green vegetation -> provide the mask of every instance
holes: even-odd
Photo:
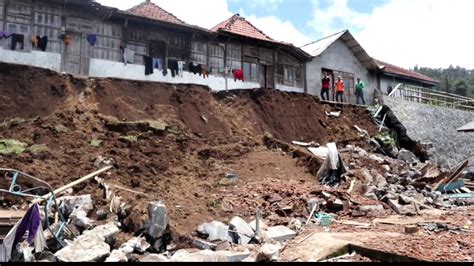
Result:
[[[90,141],[90,145],[93,147],[100,147],[100,146],[102,143],[102,141],[100,140],[94,139]]]
[[[11,154],[19,154],[23,153],[28,145],[27,144],[14,139],[0,139],[0,154],[4,155]]]
[[[120,139],[125,141],[127,142],[134,143],[138,141],[138,136],[121,136]]]
[[[447,92],[463,96],[474,98],[474,70],[469,70],[458,66],[456,67],[451,66],[446,69],[437,69],[422,67],[415,66],[414,71],[430,77],[439,81],[440,83],[434,87],[435,90]]]
[[[38,145],[34,145],[28,148],[29,151],[34,155],[40,154],[45,152],[49,152],[50,150],[45,144],[42,144]]]

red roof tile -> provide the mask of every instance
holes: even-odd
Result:
[[[411,70],[408,70],[388,63],[375,59],[374,59],[377,64],[380,67],[384,66],[383,72],[390,74],[392,74],[410,78],[420,80],[426,82],[438,84],[439,83],[437,80]]]
[[[177,17],[151,2],[144,2],[140,4],[126,11],[128,11],[128,12],[138,16],[146,17],[151,19],[158,20],[171,23],[183,25],[187,25],[185,22],[177,18]]]
[[[235,14],[230,18],[220,23],[210,30],[216,32],[223,31],[239,35],[256,39],[265,40],[263,41],[277,42],[271,38],[264,33],[238,14]]]

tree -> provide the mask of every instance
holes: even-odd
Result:
[[[466,81],[464,79],[460,79],[455,85],[455,93],[462,96],[467,96],[468,85]]]

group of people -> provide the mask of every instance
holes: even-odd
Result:
[[[332,87],[331,84],[331,78],[329,74],[325,73],[322,80],[321,97],[322,100],[328,101],[330,100],[329,93]],[[345,84],[341,76],[338,76],[334,86],[334,89],[336,93],[336,102],[344,103]],[[356,104],[360,104],[367,105],[364,98],[364,94],[365,84],[360,78],[357,78],[357,83],[355,89],[356,100]]]

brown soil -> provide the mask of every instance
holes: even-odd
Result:
[[[124,191],[118,192],[133,209],[128,221],[129,229],[136,229],[146,218],[146,206],[148,202],[163,198],[168,209],[172,231],[181,234],[191,234],[199,224],[215,219],[224,221],[234,216],[250,217],[261,199],[256,196],[249,197],[244,208],[227,208],[221,203],[234,199],[236,195],[254,195],[252,189],[264,188],[269,190],[283,189],[276,185],[307,187],[309,193],[316,188],[316,179],[309,173],[307,165],[297,164],[297,160],[277,150],[269,150],[263,143],[263,135],[268,132],[281,141],[315,141],[322,144],[336,140],[340,146],[356,142],[365,147],[353,126],[357,125],[371,133],[377,130],[366,110],[354,107],[342,107],[343,115],[339,118],[328,118],[324,112],[333,110],[331,106],[321,104],[318,99],[310,96],[263,89],[212,93],[206,88],[199,86],[162,84],[108,79],[96,80],[81,80],[44,70],[0,64],[0,122],[12,117],[30,119],[19,123],[4,123],[0,129],[0,138],[13,138],[30,144],[45,144],[50,151],[35,155],[28,152],[18,155],[0,156],[1,167],[17,169],[49,182],[54,189],[96,170],[93,161],[98,156],[113,159],[115,168],[110,176],[104,176],[108,182],[126,188],[145,193],[146,197]],[[177,128],[162,134],[157,134],[144,130],[109,130],[105,125],[112,116],[122,121],[159,120]],[[93,181],[74,188],[77,194],[92,193],[98,209],[108,204],[102,199],[102,192]],[[240,177],[236,186],[222,187],[217,183],[228,172],[239,173]],[[138,136],[138,142],[128,142],[120,138],[127,135]],[[100,147],[93,147],[89,142],[94,139],[102,140]],[[19,204],[18,199],[4,198],[4,203],[12,203]],[[303,196],[295,192],[294,197]]]

